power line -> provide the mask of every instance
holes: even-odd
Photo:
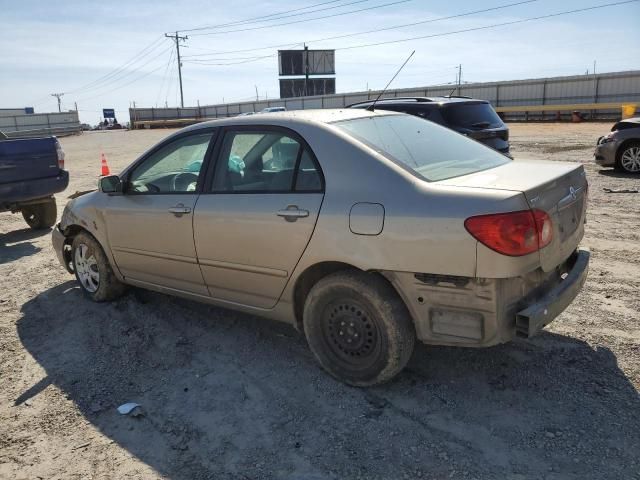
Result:
[[[117,76],[129,66],[137,61],[141,60],[156,50],[163,42],[160,41],[162,37],[158,37],[126,62],[120,66],[104,75],[82,86],[72,90],[67,91],[66,93],[76,93],[80,91],[98,88],[98,85],[112,79]]]
[[[256,55],[252,56],[223,58],[205,59],[191,58],[191,56],[187,56],[183,55],[182,58],[185,59],[189,58],[188,60],[184,60],[184,62],[194,63],[214,61],[225,62],[230,61],[230,62],[234,61],[247,60],[253,60],[266,57],[264,56]],[[275,56],[273,54],[268,56]],[[294,44],[297,45],[303,45],[301,44]]]
[[[457,34],[490,29],[505,26],[519,24],[571,14],[600,9],[615,6],[638,2],[639,0],[627,0],[625,1],[615,2],[565,11],[523,19],[493,24],[434,34],[417,36],[394,40],[364,44],[335,48],[336,51],[343,50],[347,50],[407,42],[416,40],[448,36]],[[254,60],[248,60],[241,63],[248,63],[270,57],[275,55],[271,55]],[[210,64],[212,65],[223,66],[237,64],[235,63],[230,63],[226,64]]]
[[[165,65],[161,65],[156,68],[147,72],[140,76],[124,84],[107,91],[98,94],[90,97],[83,98],[77,101],[85,101],[89,100],[108,94],[132,84],[152,74],[161,69]]]
[[[98,90],[109,86],[117,83],[131,76],[142,69],[144,67],[155,61],[157,59],[164,55],[174,47],[168,47],[155,56],[145,62],[141,64],[136,68],[132,70],[128,71],[123,75],[118,78],[114,77],[107,82],[102,85],[94,87],[87,89],[87,91]],[[100,92],[97,96],[103,95]]]
[[[232,33],[249,31],[272,28],[294,24],[304,23],[312,21],[346,15],[383,8],[409,2],[414,0],[396,0],[396,1],[374,6],[338,13],[294,21],[249,28],[223,31],[218,32],[198,33],[193,34],[193,36],[199,36],[218,35]]]
[[[471,11],[449,16],[435,18],[378,29],[364,31],[341,35],[299,42],[296,44],[309,43],[317,43],[330,40],[340,39],[367,34],[419,25],[468,16],[512,7],[528,3],[532,3],[539,0],[526,0],[484,9]],[[267,47],[262,47],[255,49],[249,49],[205,54],[197,54],[185,56],[185,58],[220,55],[222,54],[241,53],[252,51],[285,47],[286,45],[274,45]]]
[[[577,9],[571,10],[513,21],[494,24],[478,27],[469,28],[460,30],[435,34],[418,36],[402,39],[390,41],[336,48],[335,50],[346,50],[391,44],[407,42],[414,40],[432,38],[452,35],[460,33],[483,30],[505,26],[518,24],[576,13],[594,10],[614,6],[638,2],[639,0],[627,0],[625,1],[615,2]]]
[[[298,13],[290,14],[293,12],[298,12],[302,10],[308,10],[312,8],[329,4],[337,3],[344,0],[333,0],[330,1],[286,11],[275,14],[266,15],[229,23],[206,26],[188,29],[181,29],[180,32],[187,32],[214,29],[239,25],[245,25],[264,22],[305,15],[312,13],[345,7],[354,4],[367,2],[372,0],[358,0],[348,3],[330,7],[308,11],[303,13]]]
[[[164,62],[160,66],[150,71],[144,73],[143,75],[123,84],[109,90],[102,92],[96,94],[89,97],[85,97],[78,100],[79,101],[87,101],[85,100],[96,98],[111,92],[119,89],[141,79],[158,70],[164,66]],[[124,76],[115,81],[114,83],[117,83],[121,81],[125,78],[130,76],[142,69],[142,68],[168,52],[173,48],[171,46],[160,53],[160,55],[154,57],[137,68],[129,72]],[[105,87],[108,85],[104,85],[100,89]]]
[[[166,65],[161,84],[158,94],[156,97],[156,105],[157,105],[162,95],[162,92],[164,88],[165,80],[167,79],[167,75],[169,67],[172,61],[174,53],[173,50],[172,50],[169,56],[169,59]]]
[[[268,58],[272,58],[277,56],[277,54],[268,55],[256,57],[251,57],[247,59],[240,61],[231,62],[225,63],[210,63],[206,60],[202,61],[197,61],[191,60],[193,61],[184,60],[186,62],[198,65],[213,66],[222,66],[235,65],[249,63],[260,60]],[[214,61],[217,59],[213,59]]]
[[[165,107],[168,106],[168,98],[170,94],[171,89],[174,82],[171,79],[167,84],[167,88],[165,96]],[[172,58],[173,58],[172,62],[175,61],[175,53],[176,52],[172,51]],[[177,82],[177,78],[173,80],[175,80],[175,82]]]

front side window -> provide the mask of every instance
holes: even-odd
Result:
[[[322,188],[320,176],[306,148],[297,140],[283,133],[272,131],[241,131],[237,132],[229,131],[225,135],[214,177],[213,192],[240,192],[249,193],[302,191],[316,191]]]
[[[128,189],[129,193],[184,193],[195,192],[198,180],[209,144],[214,132],[207,132],[180,138],[166,145],[146,158],[141,164],[136,167],[129,178]]]
[[[510,161],[508,158],[481,144],[449,129],[413,116],[405,115],[385,115],[368,117],[336,122],[334,125],[387,158],[407,168],[427,181],[437,181],[473,173],[502,165]]]

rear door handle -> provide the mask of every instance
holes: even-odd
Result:
[[[186,207],[182,204],[178,204],[178,205],[169,208],[168,211],[176,216],[182,216],[183,214],[187,214],[191,213],[191,209],[190,207]]]
[[[309,216],[309,210],[300,209],[295,205],[289,205],[286,209],[282,209],[277,211],[277,215],[284,218],[287,222],[293,222],[300,218],[304,218]]]

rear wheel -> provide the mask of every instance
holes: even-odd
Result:
[[[627,144],[620,150],[616,164],[616,168],[627,173],[640,173],[640,142],[635,142],[635,141]]]
[[[415,332],[411,318],[404,304],[393,289],[382,277],[357,271],[344,271],[332,274],[319,281],[311,290],[306,300],[303,316],[304,329],[310,348],[323,368],[337,379],[353,386],[370,386],[388,381],[402,370],[412,354],[415,342]]]
[[[121,296],[124,292],[125,286],[116,277],[104,252],[99,244],[93,237],[86,233],[79,233],[74,239],[72,245],[72,259],[75,275],[84,292],[94,301],[100,302],[113,300]]]
[[[50,228],[55,224],[57,217],[57,209],[55,199],[52,198],[43,203],[25,206],[21,210],[24,219],[29,226],[31,228],[36,230]]]

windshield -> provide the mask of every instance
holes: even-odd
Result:
[[[464,103],[454,103],[441,109],[441,113],[447,123],[454,126],[472,129],[496,128],[504,125],[502,121],[490,104],[484,103]]]
[[[406,167],[427,181],[437,181],[473,173],[502,165],[510,161],[508,158],[479,143],[453,131],[426,120],[410,115],[384,115],[336,122],[335,125],[350,135],[396,163]]]

